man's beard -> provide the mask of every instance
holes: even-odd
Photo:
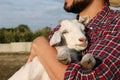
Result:
[[[78,13],[79,13],[85,9],[92,1],[93,0],[75,0],[77,1],[74,0],[72,5],[70,7],[66,7],[67,3],[64,4],[64,8],[67,12]]]

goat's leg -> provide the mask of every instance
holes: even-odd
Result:
[[[94,54],[85,54],[82,58],[81,62],[80,62],[82,66],[88,69],[92,69],[96,63],[96,61],[93,55]]]
[[[70,53],[68,48],[65,46],[61,46],[63,47],[56,47],[58,54],[57,55],[57,59],[63,64],[69,64],[71,61]]]
[[[19,69],[21,70],[19,70],[10,78],[7,80],[50,80],[50,79],[42,64],[40,62],[38,58],[39,57],[35,57],[32,62],[27,63],[21,68]]]

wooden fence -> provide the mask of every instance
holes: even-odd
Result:
[[[31,42],[19,42],[17,43],[4,44],[0,44],[0,53],[12,53],[25,52],[30,52],[31,44]]]

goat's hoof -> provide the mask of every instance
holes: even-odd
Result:
[[[61,55],[57,56],[57,59],[63,64],[69,64],[71,61],[70,55],[69,57],[67,54],[68,53]]]
[[[71,60],[66,58],[67,59],[59,59],[59,61],[63,64],[67,65],[68,64],[72,61]]]
[[[96,63],[96,61],[93,55],[94,54],[87,54],[85,55],[84,55],[80,63],[81,63],[82,66],[88,69],[92,69]]]

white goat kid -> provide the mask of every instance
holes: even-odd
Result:
[[[82,25],[82,21],[84,21],[85,19],[80,18],[82,19],[80,19],[81,21],[76,20],[76,19],[71,21],[67,20],[65,20],[61,22],[61,26],[58,31],[55,32],[52,37],[50,41],[50,44],[51,46],[57,44],[56,48],[58,53],[57,58],[60,62],[64,64],[69,64],[73,58],[75,60],[80,60],[79,56],[80,54],[82,57],[82,53],[79,51],[81,51],[87,48],[88,43],[87,39],[85,35],[85,28],[83,24]],[[85,55],[84,55],[81,61],[80,61],[81,65],[87,68],[88,69],[92,69],[95,64],[95,60],[92,54],[87,54]]]
[[[83,25],[79,22],[77,20],[67,21],[69,20],[64,20],[61,22],[61,26],[59,30],[55,32],[53,36],[50,41],[50,44],[51,46],[56,44],[63,45],[61,46],[57,46],[56,48],[58,52],[57,58],[61,63],[66,64],[70,63],[72,58],[76,60],[78,60],[78,55],[77,51],[78,52],[85,49],[86,48],[88,43],[86,39],[84,29],[85,29],[84,25]],[[42,64],[39,61],[38,57],[35,57],[32,62],[28,63],[27,63],[19,70],[10,78],[7,80],[50,80],[50,79]],[[95,64],[95,60],[92,54],[87,54],[85,55],[84,55],[81,61],[80,60],[81,65],[88,68],[89,69],[91,69]],[[63,41],[64,39],[65,41],[65,42]]]

